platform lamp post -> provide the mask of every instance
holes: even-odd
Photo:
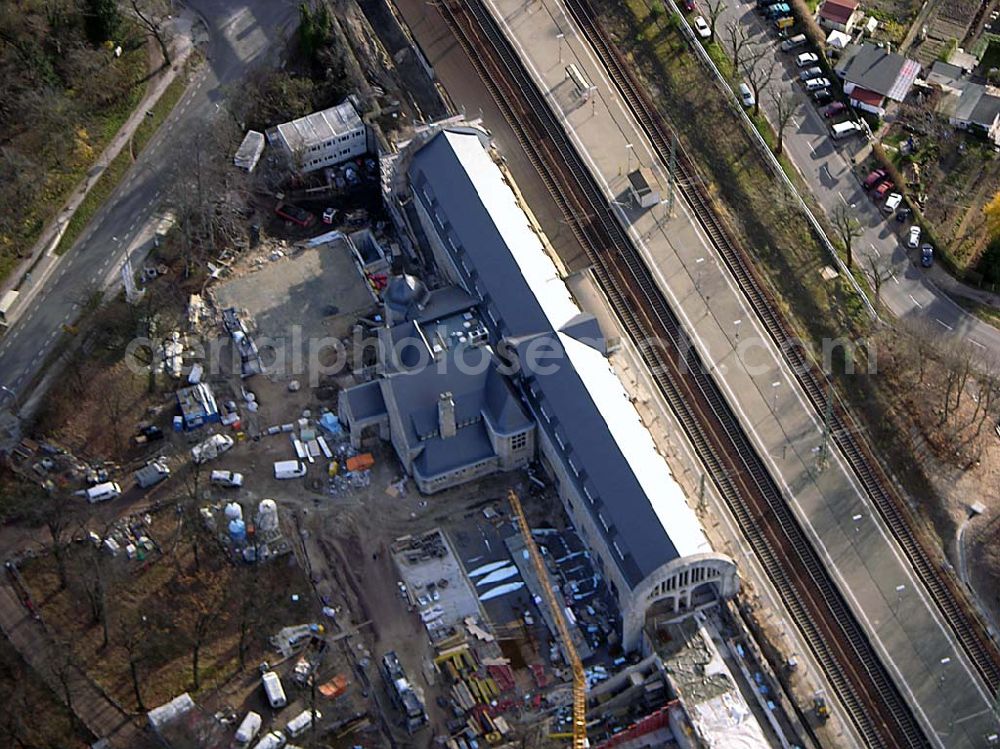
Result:
[[[627,173],[631,173],[632,169],[632,158],[634,147],[633,143],[626,143],[625,146],[627,150],[628,156],[628,162]]]
[[[560,32],[556,36],[558,41],[559,63],[561,64],[563,61],[563,44],[565,37],[565,33]]]

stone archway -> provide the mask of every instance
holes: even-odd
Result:
[[[634,650],[639,644],[647,612],[651,606],[664,601],[669,610],[680,616],[713,600],[721,600],[734,596],[739,590],[739,579],[735,562],[726,555],[713,552],[706,552],[676,559],[663,565],[645,578],[631,593],[629,606],[623,608],[623,646],[626,651]],[[714,591],[714,596],[706,597],[705,591]]]

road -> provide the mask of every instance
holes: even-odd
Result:
[[[963,337],[979,349],[1000,351],[1000,331],[963,310],[932,281],[928,272],[919,266],[918,250],[906,250],[903,235],[909,226],[884,217],[879,207],[862,188],[852,169],[852,156],[865,144],[858,138],[836,144],[828,135],[828,124],[799,85],[794,53],[782,53],[776,43],[777,37],[766,27],[764,19],[754,11],[755,3],[738,0],[726,0],[727,6],[716,24],[721,41],[725,38],[724,29],[735,20],[747,29],[753,41],[765,46],[771,53],[763,55],[759,65],[768,65],[777,57],[780,66],[771,87],[793,87],[800,104],[784,135],[784,151],[802,175],[818,202],[829,216],[841,204],[851,206],[864,231],[854,244],[855,261],[871,279],[870,257],[877,264],[884,279],[880,293],[881,302],[898,318],[922,318],[942,333]],[[771,121],[775,121],[770,95],[762,91],[761,106]]]
[[[208,29],[207,62],[201,67],[182,99],[127,174],[126,178],[34,297],[32,302],[0,340],[0,384],[15,391],[20,398],[59,340],[63,325],[74,320],[88,291],[103,286],[106,279],[118,273],[125,254],[156,213],[169,190],[174,166],[200,132],[205,131],[223,103],[226,87],[241,78],[250,67],[270,61],[296,20],[296,3],[291,0],[190,0],[188,12],[194,12]]]

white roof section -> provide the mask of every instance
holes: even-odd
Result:
[[[657,449],[650,433],[643,424],[622,383],[602,353],[564,333],[557,334],[569,358],[639,482],[663,528],[681,556],[713,551],[696,515],[686,502],[684,493]],[[445,130],[444,135],[458,155],[491,218],[552,327],[557,331],[582,313],[510,187],[478,139]]]
[[[291,152],[300,152],[314,146],[321,145],[332,138],[353,132],[363,127],[363,123],[353,104],[348,100],[338,105],[277,126],[277,130],[285,145]]]
[[[658,452],[649,430],[644,426],[636,409],[622,383],[606,358],[598,351],[560,332],[559,337],[569,356],[572,363],[598,408],[612,435],[624,454],[663,527],[681,556],[711,552],[712,548],[693,509],[687,503],[684,492],[673,476],[663,457]]]

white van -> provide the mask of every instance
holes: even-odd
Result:
[[[266,735],[255,745],[254,749],[281,749],[285,746],[286,742],[285,736],[279,731],[272,731]]]
[[[260,715],[253,711],[249,711],[238,727],[234,738],[236,743],[240,747],[245,747],[257,736],[262,724],[262,719]]]
[[[86,497],[89,503],[94,503],[113,499],[121,495],[121,489],[118,483],[109,481],[90,487],[86,492]]]
[[[862,129],[860,125],[854,121],[849,120],[844,122],[834,124],[831,128],[831,134],[833,138],[838,140],[855,135],[860,133]]]
[[[268,671],[262,675],[262,684],[266,694],[270,706],[275,709],[281,708],[287,705],[287,699],[278,674],[273,671]]]
[[[285,729],[288,735],[293,738],[297,737],[303,733],[312,726],[314,712],[307,709],[288,722]],[[317,710],[315,713],[315,719],[317,722],[322,718],[322,714]]]
[[[276,479],[289,479],[301,477],[306,475],[306,465],[302,462],[298,460],[285,460],[274,462],[274,473]]]

